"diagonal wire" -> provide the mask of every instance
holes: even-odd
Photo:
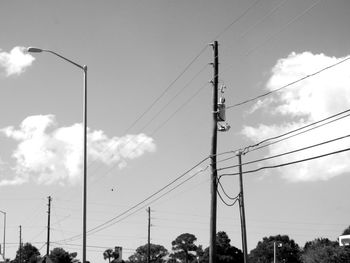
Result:
[[[340,64],[345,62],[350,59],[350,57],[346,57],[346,58],[333,64],[319,70],[315,72],[305,76],[299,79],[289,83],[281,87],[265,93],[249,99],[243,101],[230,106],[227,106],[226,109],[229,109],[240,106],[264,97],[272,94],[295,84],[309,78],[319,74],[326,70],[327,70],[336,66]]]

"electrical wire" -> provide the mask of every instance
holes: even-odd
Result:
[[[317,0],[309,7],[300,14],[295,17],[291,20],[284,26],[279,30],[275,33],[271,35],[258,45],[257,45],[244,54],[243,57],[247,57],[259,48],[261,47],[273,39],[277,36],[284,30],[292,24],[298,20],[303,16],[309,12],[321,2],[321,0]],[[233,66],[230,66],[223,71],[225,72],[230,68]],[[235,105],[231,106],[234,107],[235,107]]]
[[[315,127],[313,127],[307,130],[299,132],[295,134],[291,135],[287,137],[270,143],[253,149],[247,152],[253,152],[251,151],[259,150],[261,149],[269,146],[280,142],[291,138],[299,135],[310,131],[321,127],[331,123],[339,120],[350,116],[350,114],[347,114],[347,115],[340,117],[334,120],[329,121],[326,123],[319,125]]]
[[[174,111],[166,120],[153,130],[151,134],[152,136],[157,132],[168,122],[183,108],[188,104],[209,84],[210,83],[206,82],[190,97]]]
[[[130,126],[126,129],[124,133],[126,133],[132,129],[136,124],[139,120],[143,118],[154,106],[170,89],[184,74],[191,66],[204,52],[208,46],[206,44],[199,52],[190,62],[185,68],[168,86],[151,104]],[[260,0],[256,0],[239,16],[235,19],[218,34],[214,37],[212,41],[213,41],[221,36],[230,28],[244,17]],[[158,112],[146,126],[156,118],[164,108],[170,104],[185,88],[184,87],[181,91],[176,94],[160,112]],[[192,82],[204,69],[203,67],[190,82]],[[97,161],[97,157],[96,159],[91,162],[90,161],[89,167],[94,163]],[[168,122],[172,117],[165,121]],[[104,152],[108,150],[106,148]],[[188,83],[185,87],[189,85]]]
[[[160,196],[148,203],[140,207],[131,213],[116,221],[111,222],[101,228],[87,231],[87,235],[92,235],[99,232],[116,224],[135,214],[140,211],[147,207],[151,204],[155,202],[171,192],[185,183],[191,179],[196,176],[200,173],[206,170],[208,166],[206,168],[197,172],[193,175],[177,185],[166,192]],[[82,235],[80,234],[64,240],[56,241],[59,242],[72,241],[80,239]],[[122,215],[123,213],[118,216],[118,217]]]
[[[237,199],[239,195],[235,196],[237,197],[232,197],[228,195],[221,183],[219,179],[217,180],[218,184],[222,190],[222,191],[228,199],[232,200],[236,200]]]
[[[321,158],[332,155],[345,152],[350,150],[350,148],[345,148],[340,150],[331,152],[325,154],[314,156],[307,158],[302,159],[290,162],[280,164],[261,167],[257,169],[245,171],[241,173],[245,174],[252,173],[267,169],[279,168],[282,167],[295,164],[312,160]],[[239,175],[239,173],[233,173],[229,174],[224,174],[220,175],[220,178],[224,176],[232,176]]]
[[[125,215],[136,208],[145,203],[153,197],[155,196],[176,182],[185,176],[194,169],[210,158],[206,157],[182,174],[163,187],[135,205],[116,216],[112,218],[101,224],[100,224],[93,228],[87,231],[87,233],[93,232],[93,231],[97,232],[102,230],[103,227],[113,222],[117,219]],[[74,236],[66,239],[65,241],[72,240],[76,238],[79,238],[83,235],[81,234]],[[193,179],[194,176],[189,177]],[[195,173],[196,176],[199,173]]]
[[[350,111],[350,109],[349,109],[336,114],[335,114],[323,119],[309,124],[293,130],[280,135],[269,138],[262,141],[256,144],[248,146],[244,148],[243,153],[245,154],[256,149],[260,149],[261,147],[265,147],[271,145],[271,144],[266,145],[259,147],[258,146],[266,142],[277,139],[296,132],[318,124],[338,116],[348,112]],[[305,131],[299,132],[301,133],[296,133],[295,135],[289,136],[283,140],[291,138],[301,134],[324,126],[329,124],[347,117],[350,116],[350,114],[347,114],[347,115],[339,117],[340,118],[335,119],[311,128]],[[279,141],[273,142],[274,143],[279,142],[282,140],[277,140]],[[252,150],[251,149],[251,148],[256,148]]]
[[[251,164],[276,158],[287,155],[292,154],[298,152],[316,147],[330,143],[340,140],[350,137],[350,134],[347,135],[339,137],[329,140],[325,141],[315,144],[311,145],[301,148],[287,152],[271,156],[248,162],[241,164],[242,166]],[[222,168],[217,169],[217,171],[220,171],[235,168],[241,166],[239,165],[232,165],[234,166],[230,166]]]
[[[216,40],[217,39],[223,35],[226,32],[235,24],[245,16],[252,8],[260,2],[260,0],[256,0],[239,16],[235,19],[227,26],[218,34],[214,37],[212,41]]]
[[[335,117],[339,116],[345,113],[350,112],[350,108],[341,112],[334,114],[322,119],[303,126],[298,128],[279,135],[265,139],[255,144],[247,146],[246,147],[228,151],[217,154],[216,156],[220,156],[228,154],[236,154],[232,157],[229,157],[225,159],[223,159],[217,162],[218,163],[226,161],[235,158],[235,157],[239,151],[240,152],[246,153],[250,151],[254,151],[255,149],[251,150],[249,149],[257,147],[256,150],[259,149],[263,148],[282,141],[296,136],[318,128],[322,127],[331,123],[342,119],[346,117],[350,116],[350,114],[345,115],[338,118],[334,120],[330,120],[331,119]],[[274,140],[285,136],[296,132],[321,123],[328,120],[329,120],[331,121],[325,123],[301,132],[290,136],[286,138],[273,142],[269,144],[258,147],[260,145],[271,140]]]
[[[295,84],[309,78],[321,73],[324,71],[334,67],[340,64],[345,62],[350,59],[350,57],[346,57],[346,58],[333,64],[319,70],[315,72],[305,76],[301,78],[289,83],[281,87],[268,92],[260,95],[253,98],[249,99],[243,101],[230,106],[227,106],[226,109],[229,109],[237,107],[243,105],[261,98],[272,94]]]
[[[219,191],[217,191],[217,193],[220,199],[225,205],[230,207],[235,205],[236,203],[239,199],[237,196],[237,199],[232,203],[231,204],[226,202],[221,195]]]
[[[205,84],[200,87],[197,91],[182,104],[164,121],[151,132],[150,136],[154,136],[160,129],[164,127],[164,125],[168,122],[183,108],[195,98],[208,84],[207,81]],[[146,142],[147,139],[145,137],[145,139],[139,142],[139,144],[128,154],[130,155],[133,153]],[[99,178],[108,174],[117,166],[115,165],[113,165],[101,176]]]
[[[128,126],[128,127],[124,132],[124,134],[128,133],[136,124],[138,122],[148,113],[163,96],[171,89],[174,85],[186,72],[194,63],[204,52],[207,48],[206,44],[197,54],[177,76],[163,91],[136,119],[132,124]],[[91,162],[89,166],[91,166],[97,159],[97,158]],[[107,151],[108,149],[104,150]]]
[[[165,109],[167,107],[185,90],[202,72],[208,67],[208,64],[207,64],[199,70],[189,82],[172,97],[158,112],[154,115],[152,119],[145,124],[141,129],[142,130],[143,130],[149,126],[149,124],[151,124]]]
[[[242,34],[237,38],[240,39],[241,39],[245,37],[248,33],[254,29],[266,19],[269,17],[284,5],[288,0],[282,0],[268,13],[264,16],[258,21],[248,29]]]
[[[205,168],[198,171],[188,178],[161,195],[160,196],[144,205],[133,212],[127,215],[121,219],[117,221],[115,221],[103,227],[93,231],[93,233],[87,231],[88,235],[94,234],[112,226],[119,222],[123,221],[124,220],[132,215],[149,206],[153,203],[157,201],[176,189],[196,176],[200,173],[204,172],[209,166],[206,166]]]

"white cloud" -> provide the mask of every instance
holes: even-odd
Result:
[[[18,46],[13,48],[10,52],[11,53],[1,51],[1,48],[0,51],[0,67],[4,68],[6,72],[7,76],[14,75],[18,75],[22,73],[27,67],[31,66],[32,62],[36,59],[31,55],[27,53],[26,54],[26,49],[23,47],[18,47]]]
[[[268,116],[281,119],[284,121],[271,125],[259,124],[255,126],[245,126],[242,131],[244,135],[256,142],[271,137],[284,133],[350,108],[350,63],[346,62],[278,92],[274,96],[253,105],[251,113],[259,109],[263,110]],[[280,59],[272,70],[272,75],[268,82],[266,87],[268,91],[276,89],[305,76],[340,61],[345,58],[329,57],[323,54],[313,54],[308,51],[300,54],[292,53],[286,58]],[[339,154],[278,169],[283,177],[289,181],[307,181],[326,180],[350,171],[350,152]],[[343,135],[350,134],[350,121],[348,117],[334,123],[282,142],[269,146],[269,155],[274,155],[335,138]],[[349,139],[347,139],[298,153],[270,160],[269,163],[274,165],[334,151],[344,148],[349,145]]]
[[[31,180],[33,180],[40,184],[47,184],[58,183],[62,184],[78,182],[81,178],[83,141],[82,140],[82,124],[74,124],[68,127],[63,127],[55,129],[56,124],[54,115],[37,115],[28,117],[23,120],[18,130],[10,126],[0,130],[0,132],[9,138],[16,140],[18,144],[12,155],[16,162],[15,170],[17,175],[12,179],[4,178],[0,179],[0,185],[19,184]],[[88,130],[88,154],[91,160],[99,161],[107,165],[117,165],[121,168],[126,166],[127,161],[141,156],[147,152],[154,152],[156,148],[153,139],[143,134],[109,138],[103,131],[92,131]]]

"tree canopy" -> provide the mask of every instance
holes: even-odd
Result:
[[[21,248],[17,250],[15,259],[11,262],[16,263],[20,263],[18,262],[25,263],[36,263],[40,257],[40,253],[38,249],[30,243],[25,243]]]
[[[76,252],[70,253],[62,248],[58,248],[60,247],[56,248],[55,248],[50,252],[49,257],[52,261],[54,263],[75,263],[79,261],[76,258],[77,254]]]
[[[301,257],[301,252],[298,245],[291,239],[286,235],[278,235],[276,236],[264,237],[263,240],[258,242],[257,247],[250,252],[249,257],[249,261],[253,262],[262,263],[268,263],[273,262],[274,254],[274,241],[278,244],[276,251],[276,257],[278,262],[293,263],[297,263],[301,262],[300,255]]]
[[[343,231],[342,235],[350,235],[350,226],[349,226]]]
[[[350,262],[350,247],[340,247],[336,241],[332,241],[326,238],[318,238],[313,241],[307,242],[304,247],[304,252],[303,250],[302,258],[304,263],[325,263],[330,262],[335,263]]]
[[[243,254],[241,250],[235,247],[230,245],[230,241],[231,241],[226,233],[227,232],[222,231],[217,233],[216,238],[216,251],[217,255],[216,260],[217,263],[243,263]],[[205,263],[209,262],[209,248],[206,248],[203,256],[200,260],[201,263]]]
[[[180,235],[173,241],[172,242],[172,248],[173,252],[170,256],[171,258],[180,260],[182,262],[188,263],[192,261],[196,258],[196,253],[198,249],[197,245],[193,244],[197,239],[194,234],[186,233],[185,233]]]
[[[150,261],[153,263],[164,263],[165,259],[164,258],[168,255],[168,251],[167,250],[164,246],[155,244],[150,244]],[[138,247],[133,255],[129,257],[129,261],[133,263],[136,263],[147,262],[148,250],[148,244],[145,244],[145,245]]]
[[[112,260],[113,260],[119,257],[119,256],[118,252],[110,248],[108,249],[107,249],[103,252],[103,256],[104,260],[107,260],[107,258],[109,263],[110,263],[112,258]]]

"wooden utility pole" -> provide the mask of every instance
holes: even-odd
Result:
[[[51,206],[51,201],[52,199],[50,195],[48,198],[48,216],[47,233],[47,248],[46,255],[49,256],[50,240],[50,222]]]
[[[241,150],[238,154],[239,166],[239,173],[240,187],[239,202],[240,212],[241,224],[242,244],[244,259],[244,263],[247,263],[248,258],[247,253],[247,247],[246,228],[245,216],[244,201],[243,187],[242,168],[242,161],[241,156],[243,155],[242,154]]]
[[[210,231],[209,254],[209,263],[215,263],[216,259],[216,234],[217,212],[217,168],[216,164],[217,156],[217,126],[218,104],[218,64],[219,66],[218,57],[218,42],[215,40],[213,44],[212,44],[214,52],[214,63],[213,61],[214,74],[212,83],[213,85],[213,101],[212,124],[211,152],[210,156],[211,162],[211,193],[210,216]]]
[[[147,256],[147,263],[150,263],[150,235],[151,219],[151,215],[150,217],[151,211],[149,206],[148,209],[148,241]]]
[[[20,224],[19,229],[19,263],[22,263],[22,227]]]

